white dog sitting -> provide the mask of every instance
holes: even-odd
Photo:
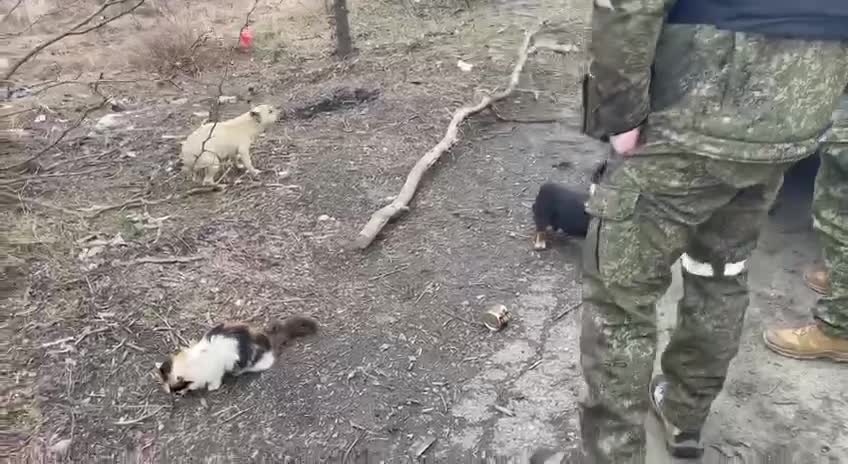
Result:
[[[256,176],[260,171],[253,166],[250,155],[250,148],[256,137],[278,119],[278,111],[271,105],[259,105],[249,111],[229,120],[216,123],[206,123],[192,133],[182,144],[181,153],[182,171],[193,178],[200,171],[204,172],[203,185],[213,184],[222,164],[229,161],[246,169],[249,174]]]

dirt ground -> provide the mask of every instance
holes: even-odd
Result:
[[[542,446],[566,453],[579,445],[576,402],[582,387],[578,360],[579,242],[561,238],[549,252],[532,251],[530,206],[540,184],[549,179],[586,187],[590,170],[603,155],[603,147],[579,135],[577,84],[582,56],[540,54],[529,63],[514,98],[463,126],[460,141],[425,177],[407,215],[391,225],[364,253],[347,247],[372,213],[396,195],[414,162],[440,140],[454,109],[478,100],[481,90],[503,89],[525,29],[548,17],[547,35],[581,50],[587,5],[547,1],[351,2],[351,24],[358,55],[342,63],[330,55],[332,41],[321,2],[261,2],[251,17],[256,36],[253,52],[236,57],[226,79],[218,48],[233,43],[251,2],[161,2],[92,33],[58,43],[19,71],[14,79],[30,88],[19,101],[40,104],[16,124],[33,135],[20,154],[3,155],[0,166],[10,166],[42,150],[105,93],[116,103],[96,111],[21,174],[3,173],[0,188],[20,199],[0,201],[9,251],[26,265],[8,268],[4,279],[12,287],[4,301],[4,397],[10,424],[0,451],[13,462],[298,462],[302,459],[408,462],[420,457],[445,462],[527,454]],[[764,323],[805,319],[814,295],[801,284],[797,270],[816,255],[807,217],[790,204],[775,217],[758,252],[744,346],[707,427],[711,459],[726,462],[848,463],[848,400],[844,367],[784,360],[768,353],[758,340]],[[294,343],[270,372],[227,382],[220,391],[174,399],[161,392],[153,376],[154,364],[219,320],[240,319],[260,323],[293,315],[309,315],[320,321],[320,334]],[[252,151],[259,178],[229,173],[224,191],[194,193],[175,168],[179,141],[205,119],[220,85],[223,95],[237,97],[220,108],[226,119],[258,103],[278,104],[289,115],[266,132]],[[0,34],[6,66],[71,20],[58,13],[27,29],[23,18],[6,21],[26,31],[18,35]],[[208,26],[213,32],[191,60],[165,61],[149,48],[193,37]],[[479,314],[494,302],[508,305],[515,318],[503,332],[491,333],[479,324]],[[376,97],[331,104],[326,112],[311,114],[317,101],[357,89]],[[660,308],[663,324],[672,324],[676,283]],[[761,460],[782,446],[796,454],[788,461]],[[64,80],[95,80],[101,72],[108,83],[52,85]],[[51,6],[45,1],[26,3],[39,18]],[[558,119],[553,123],[510,122],[503,119]],[[665,462],[654,443],[649,462]],[[467,73],[457,65],[458,59],[474,65]]]

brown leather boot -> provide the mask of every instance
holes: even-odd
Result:
[[[848,339],[840,339],[829,337],[820,330],[816,324],[801,327],[782,329],[771,328],[765,331],[763,335],[766,346],[775,352],[784,356],[797,359],[817,359],[824,358],[839,362],[848,362]]]
[[[823,295],[829,292],[830,283],[828,269],[822,264],[818,264],[807,269],[804,273],[804,280],[807,286],[816,292]]]

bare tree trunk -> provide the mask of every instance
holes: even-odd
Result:
[[[336,42],[336,53],[340,58],[344,58],[348,56],[353,52],[353,48],[348,17],[347,0],[334,0],[333,7],[333,21],[335,30]]]

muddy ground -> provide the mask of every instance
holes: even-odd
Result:
[[[102,94],[114,95],[118,104],[93,112],[79,127],[20,174],[5,173],[3,189],[15,194],[2,205],[13,255],[27,263],[7,276],[15,291],[5,300],[8,365],[4,380],[11,427],[3,452],[15,462],[227,462],[319,457],[335,462],[354,457],[403,462],[418,457],[454,462],[476,456],[517,456],[543,446],[564,452],[579,446],[576,403],[582,384],[578,362],[579,242],[562,238],[547,252],[532,251],[530,206],[539,185],[548,179],[586,187],[590,170],[602,156],[604,147],[578,135],[577,88],[581,56],[541,54],[530,62],[514,98],[497,106],[499,116],[484,112],[462,128],[461,141],[425,177],[407,215],[388,227],[366,252],[347,249],[372,212],[395,196],[414,162],[440,140],[454,109],[477,100],[481,91],[504,86],[524,31],[541,17],[553,19],[545,31],[559,42],[582,49],[586,6],[546,2],[447,2],[351,4],[356,56],[342,63],[331,56],[322,5],[291,2],[260,6],[253,16],[258,38],[253,53],[238,55],[226,80],[224,66],[210,66],[199,75],[174,74],[158,84],[140,80],[158,77],[120,60],[133,35],[117,26],[34,62],[20,73],[25,83],[54,79],[55,69],[133,82],[98,86],[58,86],[36,97],[43,106],[21,125],[33,133],[23,152],[2,161],[5,167],[40,151]],[[848,462],[846,375],[843,366],[785,360],[768,353],[758,340],[766,322],[805,320],[813,296],[796,271],[816,254],[803,196],[774,217],[757,255],[745,343],[708,425],[711,459],[737,455],[756,463],[782,445],[796,454],[788,463]],[[162,393],[152,375],[154,363],[219,320],[244,319],[258,323],[301,313],[318,319],[321,333],[293,344],[271,372],[228,382],[219,391],[175,400]],[[227,119],[260,102],[275,103],[290,112],[252,148],[259,178],[229,173],[223,192],[196,192],[174,171],[178,141],[202,122],[220,83],[223,95],[237,98],[220,109]],[[202,2],[222,44],[233,41],[248,5]],[[374,93],[376,98],[330,108],[314,116],[295,111],[352,88]],[[494,302],[508,305],[515,318],[503,332],[491,333],[479,324],[479,313]],[[161,26],[157,15],[120,19],[144,32]],[[674,286],[660,309],[665,325],[673,321]],[[503,119],[558,119],[552,123],[508,122]],[[474,65],[470,73],[459,69],[458,59]],[[663,462],[654,445],[649,462]],[[98,59],[75,60],[87,52]]]

